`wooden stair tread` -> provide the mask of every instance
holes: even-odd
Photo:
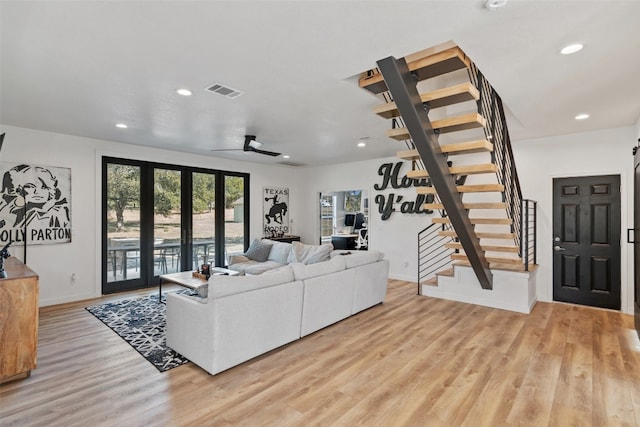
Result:
[[[439,46],[421,51],[405,57],[409,69],[419,80],[423,80],[456,71],[470,66],[470,61],[459,47],[449,44],[449,47],[443,50]],[[388,90],[383,78],[381,74],[376,69],[362,73],[359,79],[359,86],[364,89],[376,94],[384,92]]]
[[[441,134],[483,127],[486,125],[486,119],[478,113],[471,113],[462,115],[433,121],[431,123],[434,130],[438,130]],[[401,141],[412,139],[406,127],[401,127],[387,131],[387,137]]]
[[[481,245],[481,249],[487,252],[499,252],[518,253],[520,249],[516,246],[511,246],[489,245]],[[444,244],[444,246],[450,249],[456,249],[460,250],[463,249],[462,244],[458,242],[452,242]]]
[[[477,140],[457,143],[444,144],[440,146],[442,152],[450,155],[457,154],[465,154],[481,152],[493,152],[493,144],[489,141],[485,139],[481,140]]]
[[[446,144],[440,146],[442,153],[451,155],[460,154],[465,154],[481,152],[493,152],[493,144],[486,140],[476,140],[467,142]],[[397,151],[396,156],[404,160],[420,160],[420,155],[416,149]]]
[[[467,203],[463,203],[465,209],[469,210],[472,209],[506,209],[506,203],[502,202],[471,202]],[[444,210],[444,207],[442,203],[427,203],[422,205],[422,209],[435,210]]]
[[[518,258],[512,258],[490,257],[484,257],[490,265],[493,264],[519,265],[522,265],[522,259]],[[457,253],[459,254],[451,254],[451,259],[458,261],[467,261],[468,259],[467,255]]]
[[[489,265],[491,270],[499,270],[517,272],[524,272],[525,268],[524,264],[517,265],[515,264],[509,264],[493,263]],[[457,261],[452,264],[455,266],[462,266],[469,267],[472,265],[467,261]],[[529,265],[529,270],[530,272],[536,269],[538,265]]]
[[[472,174],[495,173],[497,170],[497,165],[490,163],[485,164],[470,165],[458,166],[452,166],[449,168],[451,175],[468,175]],[[406,175],[410,178],[419,179],[426,178],[429,176],[428,171],[423,169],[409,171]]]
[[[510,225],[514,222],[509,218],[470,218],[471,224],[487,224],[506,225]],[[432,223],[443,224],[451,224],[450,218],[446,217],[442,218],[435,217],[437,218],[432,218]]]
[[[428,104],[431,109],[438,108],[463,102],[477,100],[479,99],[479,91],[471,82],[466,82],[457,85],[436,90],[420,94],[421,101]],[[388,119],[400,116],[397,106],[395,102],[391,102],[379,106],[374,109],[374,113],[380,116]]]
[[[504,185],[500,184],[477,184],[475,185],[467,185],[457,186],[456,188],[459,193],[489,192],[504,192]],[[436,194],[436,191],[434,187],[416,187],[417,194]]]
[[[515,239],[515,233],[504,233],[482,232],[475,232],[476,236],[480,239],[491,239],[506,240],[510,240]],[[438,233],[439,236],[448,237],[457,237],[456,231],[451,230],[446,230],[440,231]]]

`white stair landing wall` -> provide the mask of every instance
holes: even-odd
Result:
[[[514,272],[499,270],[491,270],[493,275],[493,290],[482,289],[471,267],[457,266],[454,269],[455,275],[451,277],[447,276],[438,276],[438,286],[422,285],[422,295],[427,296],[479,305],[523,313],[530,313],[537,300],[536,287],[536,271],[528,272]]]

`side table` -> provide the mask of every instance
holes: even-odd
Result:
[[[280,242],[289,243],[293,242],[294,241],[300,241],[300,236],[290,235],[285,235],[281,237],[264,237],[267,239]]]

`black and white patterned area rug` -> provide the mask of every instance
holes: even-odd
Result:
[[[190,361],[184,357],[166,346],[166,305],[158,302],[158,295],[151,295],[146,297],[125,299],[96,306],[86,307],[86,310],[92,314],[121,337],[161,372],[174,368]],[[179,293],[185,293],[189,294],[189,290],[179,291]]]

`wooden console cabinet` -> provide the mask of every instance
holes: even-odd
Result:
[[[38,275],[15,257],[10,257],[3,263],[8,278],[0,278],[0,383],[27,377],[36,366],[36,355],[38,324],[38,296],[39,290]]]

